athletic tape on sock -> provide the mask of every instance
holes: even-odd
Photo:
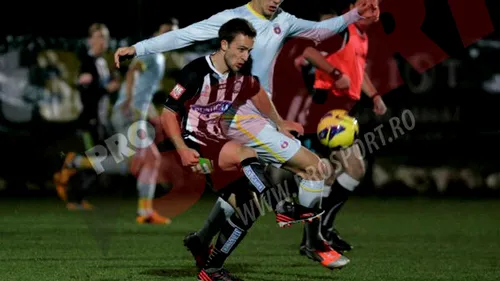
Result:
[[[229,221],[234,228],[233,232],[232,233],[224,244],[221,250],[223,253],[228,254],[232,249],[238,240],[239,237],[243,234],[243,230],[242,230],[235,225]]]

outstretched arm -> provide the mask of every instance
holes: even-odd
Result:
[[[313,40],[318,43],[342,31],[349,25],[363,19],[368,19],[374,21],[378,21],[380,12],[378,6],[378,0],[357,0],[355,7],[348,12],[340,16],[329,19],[319,22],[300,19],[290,14],[288,21],[292,24],[287,35],[290,36],[304,37]]]
[[[136,51],[136,55],[140,56],[157,53],[162,53],[168,51],[185,47],[193,44],[198,41],[203,41],[217,38],[219,28],[226,22],[234,17],[232,10],[225,10],[207,19],[190,25],[184,28],[168,32],[158,36],[145,40],[139,42],[134,45]]]
[[[289,31],[288,36],[297,37],[302,37],[310,39],[318,43],[346,29],[348,25],[356,22],[362,18],[358,13],[358,9],[352,9],[352,10],[343,15],[332,18],[319,22],[300,19],[290,14],[288,22],[292,23]]]
[[[117,50],[114,55],[114,60],[117,67],[120,65],[120,57],[135,56],[142,56],[150,54],[161,53],[189,46],[198,41],[203,41],[217,38],[219,28],[227,21],[235,17],[233,10],[225,10],[205,20],[195,23],[184,28],[168,32],[158,36],[145,40],[139,42],[129,47],[122,47]]]

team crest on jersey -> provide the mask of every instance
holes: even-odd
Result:
[[[176,100],[178,100],[186,90],[182,85],[178,84],[176,84],[176,85],[172,90],[170,93],[170,96]]]
[[[280,146],[282,149],[286,149],[289,145],[288,141],[284,140],[281,140],[280,142]]]
[[[280,33],[281,35],[281,29],[279,25],[280,24],[275,23],[273,27],[275,28],[273,29],[275,33],[279,35]]]

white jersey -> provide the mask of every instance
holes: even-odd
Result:
[[[178,30],[172,31],[150,39],[139,42],[134,45],[137,56],[159,53],[181,48],[191,45],[198,41],[204,41],[217,38],[219,29],[226,22],[234,18],[243,18],[249,21],[257,31],[257,35],[252,52],[253,62],[252,74],[258,77],[261,84],[267,92],[272,93],[271,82],[272,68],[277,55],[287,37],[304,37],[319,42],[345,29],[348,25],[357,21],[361,18],[355,9],[341,16],[318,22],[300,19],[280,9],[272,19],[267,19],[253,10],[250,5],[245,5],[220,12],[207,19]]]
[[[165,58],[161,52],[153,55],[141,57],[138,63],[140,63],[143,71],[137,71],[134,75],[136,76],[134,80],[132,106],[136,109],[141,111],[141,113],[146,114],[148,108],[152,101],[154,94],[158,91],[160,82],[163,78],[165,70]],[[119,96],[115,104],[115,109],[119,108],[127,98],[126,89],[127,81],[124,81],[119,92]]]
[[[178,30],[172,31],[138,43],[134,45],[137,56],[163,52],[186,47],[198,41],[203,41],[217,38],[220,27],[228,21],[234,18],[243,18],[249,21],[257,31],[257,35],[251,55],[253,59],[252,74],[258,77],[262,86],[268,93],[272,93],[272,70],[277,56],[286,39],[290,37],[301,37],[311,39],[318,43],[342,31],[349,25],[361,19],[356,8],[341,16],[318,22],[300,19],[280,9],[276,13],[272,19],[267,19],[255,11],[249,4],[220,12],[207,19]],[[236,114],[242,116],[262,116],[249,99],[244,106],[240,106]],[[254,128],[249,128],[250,131],[259,131],[261,126],[252,121],[251,117],[241,123]]]

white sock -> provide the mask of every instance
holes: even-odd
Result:
[[[156,180],[158,173],[156,169],[142,168],[140,172],[139,171],[139,176],[137,180],[137,187],[139,198],[139,200],[143,200],[149,202],[145,205],[139,206],[138,213],[144,216],[151,214],[153,211],[152,201],[154,198],[156,186]],[[149,179],[146,181],[143,179]]]
[[[325,183],[323,190],[322,195],[323,198],[327,198],[330,195],[332,187],[330,185],[326,185]]]
[[[324,180],[317,181],[311,180],[307,180],[303,179],[299,185],[299,203],[306,207],[312,207],[319,202],[321,207],[321,200],[323,196],[324,186]]]
[[[336,181],[343,187],[347,190],[353,192],[360,182],[349,175],[346,173],[344,172],[336,178]]]

